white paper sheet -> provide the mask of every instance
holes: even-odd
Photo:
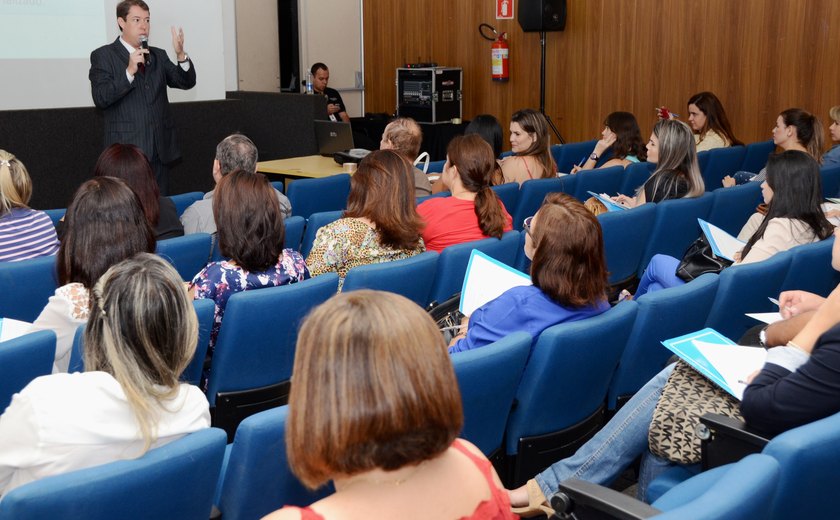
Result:
[[[11,340],[28,333],[31,327],[31,323],[8,318],[0,318],[0,342]]]
[[[460,309],[463,314],[469,316],[479,307],[496,298],[509,289],[514,287],[532,285],[530,276],[500,262],[477,250],[473,250],[467,270],[461,295]]]

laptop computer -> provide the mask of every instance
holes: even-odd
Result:
[[[354,144],[352,131],[350,123],[315,120],[314,125],[317,145],[319,154],[323,156],[331,157],[337,152],[345,151],[354,148]]]

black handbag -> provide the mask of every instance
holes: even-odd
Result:
[[[705,235],[701,234],[688,248],[679,264],[675,274],[681,279],[688,282],[706,273],[718,273],[725,268],[730,266],[733,262],[729,260],[715,255]]]
[[[464,316],[459,310],[460,300],[460,292],[441,303],[432,305],[427,311],[439,328],[447,344],[456,336],[460,329],[461,322]]]

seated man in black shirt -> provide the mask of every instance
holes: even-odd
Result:
[[[313,89],[315,94],[327,96],[327,106],[328,114],[331,120],[336,121],[351,122],[339,92],[334,89],[328,87],[329,75],[329,69],[324,63],[318,62],[311,67],[311,71],[313,78]]]

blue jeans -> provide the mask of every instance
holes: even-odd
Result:
[[[635,299],[649,292],[653,292],[667,288],[684,285],[686,282],[675,275],[680,260],[670,256],[661,254],[658,254],[653,256],[641,278],[638,288],[634,296]]]
[[[651,454],[648,448],[648,431],[657,402],[674,366],[672,363],[655,376],[630,399],[601,430],[572,456],[556,463],[535,477],[545,496],[549,498],[558,491],[559,483],[571,477],[597,484],[608,485],[613,481],[641,455],[643,456],[638,484],[637,497],[644,498],[648,484],[662,472],[671,467],[674,463]]]

